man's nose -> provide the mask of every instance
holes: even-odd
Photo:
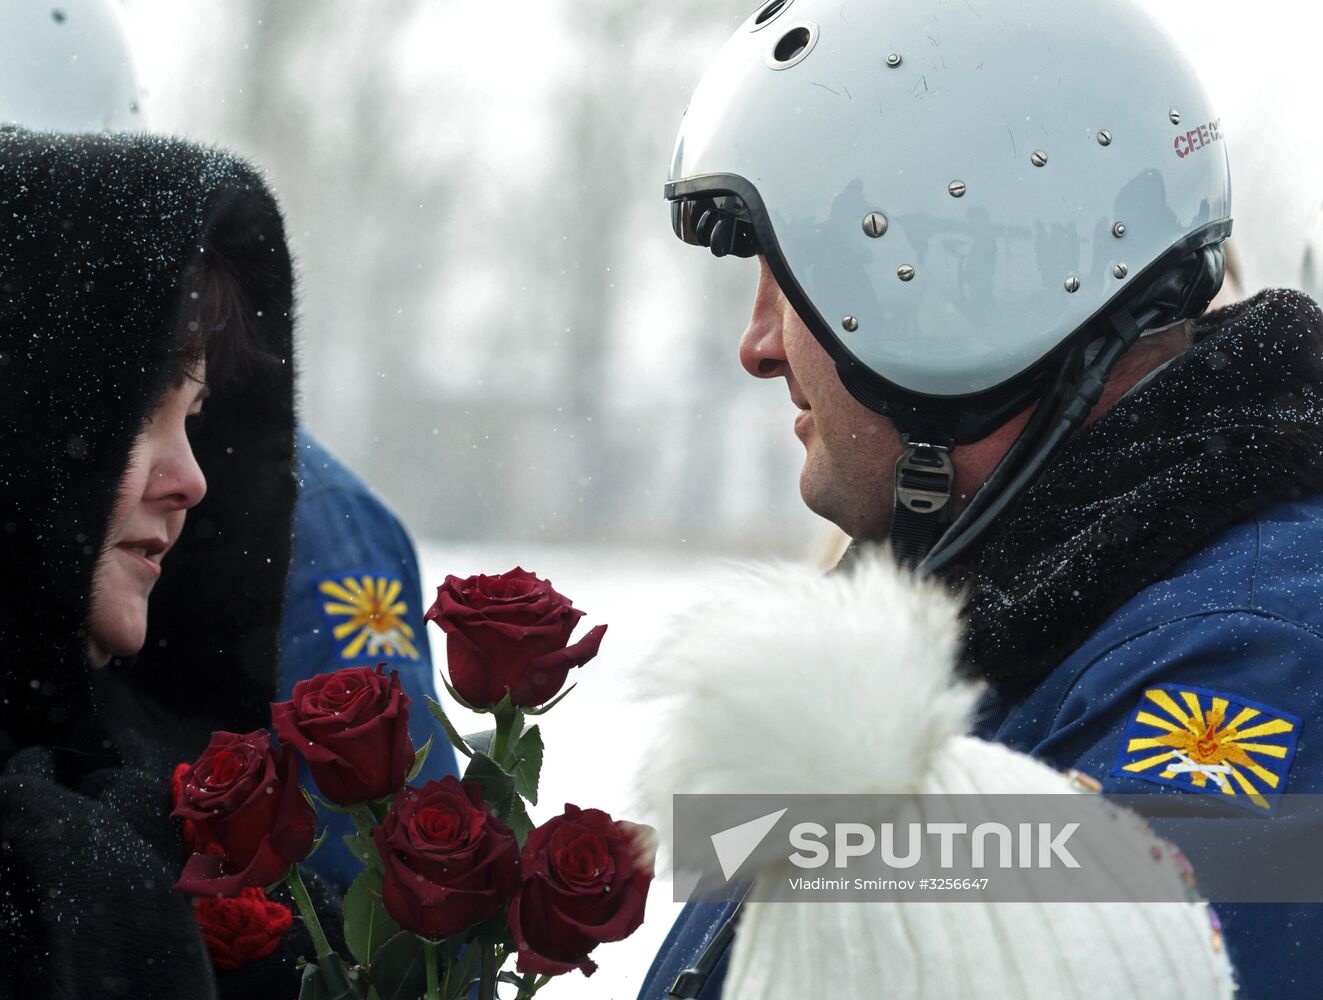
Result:
[[[750,321],[739,343],[740,362],[748,373],[759,378],[772,378],[784,375],[789,371],[782,336],[786,302],[764,258],[759,257],[760,273]]]

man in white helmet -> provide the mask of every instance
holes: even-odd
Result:
[[[862,543],[890,540],[899,558],[967,592],[965,673],[988,682],[977,734],[1099,779],[1106,791],[1212,796],[1235,816],[1275,814],[1285,793],[1323,792],[1323,399],[1323,315],[1305,295],[1277,290],[1205,315],[1223,279],[1231,215],[1228,157],[1218,114],[1177,46],[1133,3],[969,0],[766,0],[733,35],[698,86],[681,127],[666,189],[677,235],[716,254],[759,258],[760,279],[739,359],[755,377],[786,380],[807,455],[800,483],[804,501]],[[1245,996],[1305,996],[1315,991],[1309,947],[1323,934],[1319,905],[1219,905]],[[690,905],[662,949],[640,997],[665,997],[683,969],[698,969],[678,995],[718,996],[733,906]]]

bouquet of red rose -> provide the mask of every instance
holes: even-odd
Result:
[[[216,733],[198,760],[175,771],[174,797],[191,855],[176,888],[199,898],[198,914],[217,966],[238,962],[233,952],[268,955],[290,923],[288,911],[267,901],[261,889],[287,884],[317,951],[304,970],[301,998],[462,998],[476,985],[483,1000],[496,997],[499,983],[514,987],[516,1000],[531,997],[553,977],[577,969],[588,975],[596,969],[588,954],[600,943],[624,939],[641,924],[653,865],[649,828],[617,821],[599,810],[566,805],[563,813],[535,827],[524,804],[535,805],[544,747],[538,725],[526,723],[560,702],[568,671],[594,658],[607,626],[597,626],[572,646],[568,641],[583,612],[534,575],[518,568],[500,576],[447,577],[426,617],[447,634],[448,690],[459,704],[493,717],[491,730],[462,737],[436,701],[428,704],[450,743],[468,760],[463,776],[411,786],[433,742],[415,751],[406,728],[410,703],[394,672],[359,667],[339,670],[296,683],[291,700],[271,706],[275,740],[265,730],[247,734]],[[343,897],[344,935],[350,958],[336,954],[326,938],[298,868],[317,846],[317,806],[299,785],[300,758],[306,762],[327,810],[349,813],[358,832],[344,839],[364,868]]]

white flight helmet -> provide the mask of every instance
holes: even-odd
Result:
[[[1141,332],[1201,312],[1223,280],[1221,244],[1231,230],[1229,169],[1219,118],[1185,57],[1164,31],[1129,0],[767,0],[732,36],[702,79],[684,116],[666,187],[676,234],[717,254],[763,255],[789,301],[836,363],[843,382],[862,403],[892,418],[912,448],[897,468],[897,544],[905,556],[922,557],[948,525],[951,447],[983,437],[1025,407],[1041,400],[1036,420],[942,544],[973,530],[965,546],[1034,478],[1096,399],[1111,364]]]
[[[0,126],[15,125],[42,130],[75,132],[113,130],[134,130],[143,128],[138,85],[126,29],[118,4],[112,0],[0,0]]]

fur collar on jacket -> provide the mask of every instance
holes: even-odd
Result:
[[[151,751],[165,766],[200,752],[212,728],[248,729],[263,725],[274,689],[277,643],[295,492],[293,473],[292,273],[279,210],[254,170],[225,154],[179,141],[138,136],[56,136],[11,129],[0,131],[0,427],[0,637],[5,704],[0,719],[0,758],[34,743],[71,749],[81,771]],[[247,300],[256,355],[271,358],[212,388],[204,420],[190,439],[209,486],[204,501],[192,510],[152,596],[146,647],[135,660],[92,672],[82,655],[91,581],[121,477],[142,421],[164,394],[178,348],[181,274],[205,241],[229,259]]]
[[[1220,533],[1276,501],[1323,493],[1323,312],[1304,294],[1277,289],[1211,314],[1196,323],[1194,347],[1180,355],[1149,384],[1122,401],[1074,440],[970,563],[949,578],[970,593],[965,664],[971,673],[1012,689],[1036,684],[1134,594],[1166,576]]]

